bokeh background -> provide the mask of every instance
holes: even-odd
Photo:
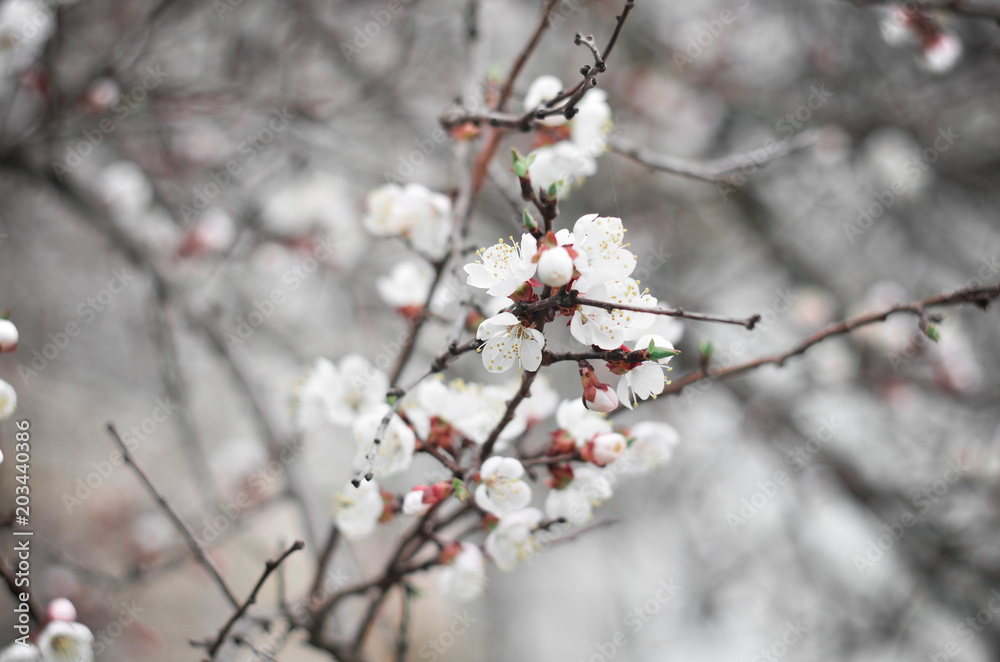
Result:
[[[19,391],[18,417],[31,420],[35,595],[41,601],[67,595],[106,648],[99,660],[201,660],[189,639],[214,635],[230,610],[130,470],[105,466],[114,448],[104,428],[110,420],[141,438],[135,456],[196,533],[225,516],[210,551],[241,596],[280,547],[303,537],[310,547],[284,567],[287,595],[305,594],[334,495],[349,476],[355,447],[347,432],[331,428],[308,437],[301,459],[268,474],[269,448],[291,429],[295,386],[316,356],[391,355],[408,325],[381,300],[375,283],[411,253],[401,242],[369,238],[361,227],[366,192],[395,177],[451,194],[468,167],[454,140],[438,140],[440,115],[458,100],[477,108],[485,85],[505,74],[536,23],[542,3],[524,0],[401,0],[397,3],[296,0],[51,2],[3,0],[0,10],[0,299],[22,333],[18,352],[0,357],[0,375]],[[509,574],[491,570],[489,591],[472,605],[453,604],[438,594],[433,574],[419,578],[409,660],[756,660],[901,660],[991,660],[1000,654],[1000,563],[997,478],[1000,467],[1000,335],[993,307],[947,309],[937,344],[926,339],[912,316],[828,341],[788,363],[643,404],[625,420],[667,420],[682,436],[672,462],[655,475],[621,482],[596,518],[618,521],[546,550]],[[996,3],[944,2],[925,17],[962,47],[954,63],[901,32],[887,5],[831,0],[638,1],[600,83],[615,113],[615,142],[698,162],[744,152],[807,130],[820,132],[816,145],[747,172],[740,188],[660,174],[611,151],[599,159],[599,171],[560,205],[559,228],[592,211],[623,218],[644,282],[661,301],[693,310],[764,318],[754,331],[686,322],[674,375],[696,369],[698,343],[712,341],[718,366],[786,349],[832,320],[974,284],[1000,282],[997,168],[1000,140],[1000,8]],[[574,82],[590,54],[572,43],[576,31],[607,39],[622,4],[611,0],[568,0],[515,87],[514,109],[534,77],[549,73]],[[512,135],[504,145],[473,218],[476,243],[517,232],[506,146],[531,149],[531,136]],[[341,549],[334,567],[353,581],[377,571],[402,525]],[[418,374],[445,345],[450,324],[434,320],[422,335],[408,374]],[[398,607],[391,601],[368,646],[372,659],[389,659]],[[295,634],[276,657],[286,661],[327,659]],[[233,335],[276,289],[285,297],[247,337]],[[564,398],[578,395],[575,367],[558,366],[548,375]],[[13,510],[14,467],[0,468],[0,505]],[[466,356],[448,375],[486,381],[478,359]],[[223,508],[240,492],[253,503],[230,518]],[[12,452],[13,420],[0,426],[0,448]],[[266,587],[260,610],[273,609],[280,581]],[[668,602],[655,599],[662,581],[680,587]],[[314,498],[310,516],[297,504],[306,484]],[[11,632],[11,610],[0,607],[0,633]],[[137,623],[119,626],[127,605],[139,612]],[[433,463],[417,463],[410,476],[433,471]],[[261,659],[242,649],[230,659]]]

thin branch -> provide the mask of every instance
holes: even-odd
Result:
[[[113,423],[108,423],[107,428],[112,438],[118,445],[123,455],[123,459],[134,471],[142,481],[153,498],[182,534],[192,551],[196,559],[209,573],[232,606],[238,608],[239,604],[232,591],[222,577],[216,566],[192,532],[162,495],[158,492],[142,469],[138,466],[133,456],[123,441]]]
[[[304,548],[305,544],[302,540],[297,540],[276,559],[267,561],[263,572],[247,598],[225,624],[220,631],[215,641],[208,650],[209,657],[213,660],[225,641],[229,632],[235,624],[247,611],[251,605],[255,604],[260,590],[270,575],[292,554]]]
[[[785,140],[766,143],[763,148],[707,161],[700,161],[665,155],[657,155],[633,146],[627,145],[620,141],[614,141],[610,147],[613,151],[653,170],[665,172],[687,178],[712,183],[723,183],[733,186],[740,186],[746,182],[737,180],[734,174],[744,168],[761,167],[775,160],[814,145],[820,136],[820,130],[803,132]],[[765,156],[758,159],[753,155],[764,150]]]
[[[609,311],[620,310],[632,311],[657,315],[667,316],[714,323],[742,326],[749,330],[753,330],[756,324],[762,317],[758,314],[754,314],[746,318],[736,318],[699,313],[693,313],[678,309],[649,308],[594,300],[581,297],[574,297],[575,302],[580,305],[602,308]]]
[[[497,110],[502,110],[512,93],[515,82],[526,63],[540,42],[543,35],[550,24],[550,16],[560,0],[548,0],[540,20],[529,41],[519,54],[512,67],[500,91],[497,106]]]
[[[405,662],[408,649],[408,638],[412,607],[411,602],[413,595],[413,589],[405,582],[401,584],[403,590],[400,622],[396,648],[396,662]]]
[[[906,304],[898,304],[883,310],[848,319],[832,325],[810,336],[788,351],[760,358],[726,368],[712,369],[700,369],[675,380],[664,389],[663,395],[680,393],[685,387],[706,379],[716,379],[738,375],[768,364],[782,366],[791,358],[803,354],[811,347],[831,337],[842,335],[861,327],[884,321],[891,315],[903,312],[913,314],[924,320],[927,308],[973,303],[984,310],[990,301],[1000,297],[1000,284],[993,286],[963,288],[951,293],[945,293]]]

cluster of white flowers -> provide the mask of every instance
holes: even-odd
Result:
[[[457,516],[447,503],[465,502],[464,510],[479,517],[487,534],[481,546],[461,539],[448,543],[438,539],[441,589],[462,600],[480,595],[485,585],[487,560],[506,571],[542,548],[538,531],[563,521],[579,526],[610,498],[618,478],[651,471],[669,460],[680,435],[666,423],[648,422],[629,427],[615,425],[604,415],[622,404],[629,408],[662,392],[679,323],[651,312],[659,303],[631,277],[638,261],[627,246],[622,219],[587,213],[568,228],[546,233],[528,222],[524,235],[480,249],[474,262],[463,265],[467,284],[485,293],[479,311],[464,319],[468,331],[475,333],[483,364],[488,372],[538,371],[544,362],[576,360],[547,353],[545,324],[560,315],[587,357],[599,349],[610,373],[620,376],[617,389],[601,382],[588,360],[579,360],[582,391],[578,397],[562,401],[544,375],[532,375],[527,392],[523,378],[500,384],[483,384],[434,376],[391,393],[388,377],[360,355],[348,355],[336,363],[319,358],[297,392],[296,424],[300,431],[314,436],[331,425],[351,429],[356,443],[354,470],[373,479],[350,481],[335,497],[333,521],[346,538],[362,539],[396,516],[431,521],[438,506]],[[375,283],[380,296],[389,306],[419,326],[427,317],[423,308],[448,275],[439,262],[451,244],[452,212],[450,199],[417,184],[388,184],[369,193],[364,226],[372,236],[404,238],[424,260],[399,262]],[[592,90],[583,97],[572,120],[554,116],[543,120],[546,138],[557,142],[534,151],[517,174],[544,188],[561,180],[571,183],[596,169],[595,157],[606,149],[612,114],[601,91]],[[435,457],[447,470],[433,482],[417,484],[400,493],[386,489],[384,479],[406,471],[421,451]],[[563,92],[561,81],[546,76],[536,81],[525,100],[525,108],[539,108]],[[553,420],[546,445],[528,454],[521,445],[533,431]],[[551,171],[558,154],[590,164],[571,173]],[[532,464],[545,467],[549,476],[539,486]]]
[[[579,185],[586,178],[597,173],[596,158],[607,149],[607,137],[613,129],[612,112],[604,90],[592,89],[585,94],[576,107],[577,112],[569,122],[563,115],[554,115],[541,120],[542,124],[552,129],[554,134],[560,138],[552,143],[541,146],[531,153],[534,158],[531,171],[533,184],[546,190],[551,186],[562,182],[569,188]],[[525,110],[544,108],[545,103],[555,98],[565,89],[561,81],[554,76],[546,75],[535,80],[529,88],[524,100]]]
[[[87,626],[76,621],[77,613],[73,604],[65,598],[58,598],[49,604],[46,613],[48,622],[37,638],[37,644],[16,642],[0,651],[0,662],[93,662],[95,658],[94,648],[95,640],[93,633]]]
[[[367,213],[363,220],[363,227],[375,237],[399,237],[407,239],[415,248],[431,258],[438,259],[445,254],[450,244],[449,239],[452,226],[452,201],[445,195],[433,192],[420,184],[409,184],[404,187],[394,184],[388,184],[370,192],[367,199]]]

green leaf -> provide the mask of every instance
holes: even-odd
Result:
[[[701,341],[698,345],[698,351],[699,355],[706,358],[710,358],[714,352],[714,346],[712,342],[708,341]]]
[[[516,175],[520,178],[524,178],[528,177],[529,170],[536,157],[536,154],[530,154],[526,157],[522,156],[517,150],[516,148],[512,148],[513,169]]]
[[[931,339],[932,341],[937,342],[940,340],[940,333],[938,327],[934,324],[927,324],[924,331],[927,337]]]
[[[452,484],[455,496],[459,501],[464,503],[469,497],[469,492],[460,479],[454,478]]]
[[[665,348],[657,347],[652,339],[647,350],[651,359],[655,361],[675,356],[680,354],[680,351],[670,348]]]
[[[522,220],[525,227],[529,232],[533,232],[539,229],[540,226],[526,208],[523,212]]]

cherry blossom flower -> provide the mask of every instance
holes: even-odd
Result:
[[[477,255],[482,261],[478,259],[473,263],[465,265],[464,270],[468,275],[467,282],[471,286],[486,290],[491,296],[508,297],[516,291],[524,282],[529,280],[534,276],[536,267],[533,261],[537,248],[537,242],[533,236],[527,233],[522,235],[520,247],[515,243],[508,245],[501,238],[498,244],[478,250]]]
[[[580,271],[587,283],[605,283],[609,281],[620,281],[626,279],[635,269],[637,259],[623,244],[625,232],[621,219],[614,217],[602,217],[597,214],[588,214],[579,218],[574,225],[573,234],[573,248],[586,256],[585,266]]]
[[[665,383],[669,383],[664,376],[664,370],[668,371],[672,369],[667,365],[672,357],[668,357],[655,361],[645,361],[630,370],[622,376],[618,383],[617,390],[619,401],[623,403],[627,408],[631,409],[640,401],[651,397],[655,399],[663,390]],[[638,339],[634,345],[634,349],[646,349],[652,342],[657,348],[672,350],[674,346],[661,336],[647,335]]]
[[[596,345],[602,349],[616,349],[622,345],[626,330],[646,328],[654,322],[655,315],[627,310],[609,310],[581,304],[577,306],[571,322],[570,330],[574,338],[585,345]],[[640,292],[638,283],[630,278],[626,279],[592,286],[585,293],[587,298],[608,302],[632,306],[654,308],[657,301],[646,292]]]
[[[16,410],[17,404],[17,395],[15,389],[6,381],[0,379],[0,420],[5,420],[11,417]]]
[[[406,314],[415,314],[421,311],[425,303],[434,278],[434,270],[424,261],[408,261],[397,264],[393,269],[389,276],[383,277],[377,280],[376,285],[378,291],[383,300],[391,307]]]
[[[299,389],[296,418],[299,429],[305,431],[316,430],[326,423],[342,426],[350,426],[361,414],[385,404],[385,396],[389,387],[388,378],[384,373],[376,368],[364,357],[358,354],[351,354],[342,358],[338,367],[325,358],[318,358],[311,372]]]
[[[413,516],[422,516],[427,513],[432,506],[440,502],[452,493],[453,489],[450,483],[443,481],[430,486],[420,485],[414,487],[404,496],[402,509],[405,514]]]
[[[525,508],[500,519],[498,525],[487,537],[485,543],[486,551],[500,570],[510,570],[520,561],[527,559],[539,548],[534,536],[534,531],[542,521],[543,515],[541,511],[535,508]]]
[[[388,184],[370,192],[367,199],[368,212],[363,220],[363,227],[373,235],[381,237],[402,237],[410,240],[415,248],[433,258],[441,257],[449,246],[452,209],[451,201],[447,196],[433,192],[421,185],[412,183],[403,187],[393,184]]]
[[[560,194],[561,199],[567,197],[568,190],[579,186],[585,178],[597,174],[597,162],[592,156],[582,150],[572,141],[564,140],[551,145],[542,146],[532,152],[534,159],[529,171],[530,178],[533,186],[547,191],[553,185],[562,182],[565,188]]]
[[[620,463],[625,467],[625,474],[643,474],[657,469],[668,462],[673,457],[673,449],[679,444],[680,436],[677,430],[669,424],[655,421],[644,421],[629,427],[629,436],[633,439]]]
[[[564,89],[560,79],[551,75],[544,75],[535,79],[530,86],[524,98],[524,107],[526,111],[537,109],[545,103],[557,97]],[[551,127],[556,127],[565,124],[567,120],[564,115],[554,115],[540,120],[541,124]]]
[[[597,435],[588,441],[581,451],[582,458],[598,466],[603,467],[617,460],[625,451],[627,447],[627,440],[621,433],[610,432]]]
[[[373,471],[375,476],[387,476],[404,471],[411,465],[416,439],[413,431],[395,412],[391,418],[383,438],[376,451]],[[359,416],[352,427],[358,449],[354,464],[356,469],[363,470],[367,462],[366,457],[370,453],[379,427],[383,418],[390,409],[389,405],[384,404]]]
[[[349,481],[341,492],[336,495],[336,509],[334,515],[334,522],[343,535],[350,539],[358,539],[366,536],[375,530],[384,509],[384,503],[378,483],[371,481],[362,481],[357,488]]]
[[[545,514],[551,518],[563,518],[573,524],[582,524],[592,517],[593,508],[601,505],[612,497],[612,489],[610,481],[597,469],[585,466],[573,468],[573,480],[566,488],[550,490],[545,501]]]
[[[43,662],[41,651],[32,643],[23,644],[15,642],[0,651],[0,662]]]
[[[540,255],[537,266],[538,279],[544,284],[553,287],[560,287],[568,283],[574,275],[574,267],[573,258],[565,247],[558,246],[544,251]]]
[[[501,518],[526,507],[531,499],[531,487],[520,478],[524,475],[524,468],[517,459],[494,456],[487,459],[483,464],[480,471],[480,483],[475,492],[476,503],[480,508]]]
[[[487,582],[484,559],[483,555],[479,547],[471,543],[463,542],[460,546],[460,550],[450,564],[446,565],[441,572],[439,579],[439,584],[443,593],[462,601],[467,601],[479,596],[483,591]]]
[[[504,415],[508,402],[520,385],[504,386],[484,385],[456,380],[447,385],[439,378],[426,380],[417,388],[414,399],[407,404],[407,415],[422,438],[426,438],[431,418],[437,417],[446,421],[466,438],[478,444],[483,444]],[[517,416],[505,427],[499,438],[497,450],[501,449],[505,441],[518,437],[524,432],[527,422],[523,417]]]
[[[580,399],[564,400],[556,410],[556,424],[573,438],[576,447],[581,448],[591,439],[598,435],[612,431],[612,426],[602,414],[588,410]]]
[[[88,627],[76,621],[76,609],[68,599],[60,598],[49,604],[47,611],[50,621],[38,638],[38,647],[45,662],[94,662],[94,636]]]
[[[15,351],[18,345],[19,335],[17,328],[10,320],[4,319],[0,319],[0,353],[3,353]]]
[[[517,364],[522,368],[532,372],[536,371],[541,364],[543,347],[545,342],[542,332],[525,326],[511,312],[503,312],[479,324],[477,339],[487,341],[480,349],[484,365],[488,371],[496,373],[504,372]]]
[[[583,153],[595,157],[607,150],[607,137],[613,128],[612,111],[606,100],[608,94],[602,89],[590,89],[576,106],[577,112],[570,123],[571,139],[580,149]]]

